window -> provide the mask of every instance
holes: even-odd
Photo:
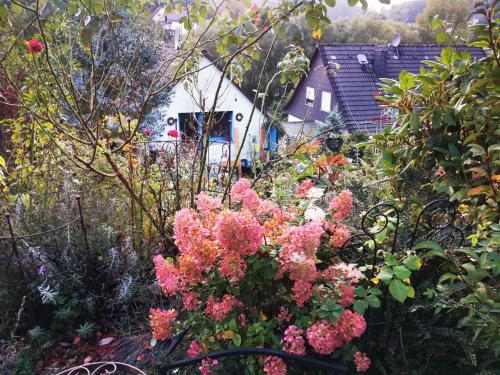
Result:
[[[311,107],[314,106],[315,95],[315,91],[314,88],[308,87],[306,89],[306,105],[311,106]]]
[[[331,94],[332,93],[323,91],[322,93],[321,104],[321,110],[328,113],[331,111]]]
[[[210,140],[217,141],[225,141],[223,142],[231,141],[231,133],[233,114],[232,110],[225,112],[215,112],[212,117],[211,124],[207,124],[209,117],[209,113],[202,114],[201,112],[193,113],[179,113],[179,125],[182,136],[182,140],[195,140],[200,137],[202,126],[210,127]]]
[[[210,140],[230,141],[231,135],[230,136],[233,112],[215,112],[213,118],[213,122],[208,126],[211,128],[210,135]]]

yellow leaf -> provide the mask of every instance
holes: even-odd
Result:
[[[313,31],[312,35],[313,39],[317,40],[321,39],[322,34],[322,30],[321,29],[317,29]]]
[[[469,197],[475,195],[481,194],[486,187],[486,186],[482,185],[484,186],[480,186],[469,189],[469,191],[467,193],[467,197]]]
[[[420,258],[416,261],[417,268],[420,269],[422,265],[422,262]]]
[[[222,337],[224,339],[232,339],[233,335],[234,337],[234,332],[230,330],[228,330],[223,332]]]
[[[500,175],[493,175],[492,177],[491,175],[491,180],[492,182],[496,182],[496,183],[500,182]]]
[[[268,319],[266,315],[261,311],[260,314],[260,319],[264,321],[268,321],[266,320]]]
[[[404,278],[406,279],[402,280],[408,284],[410,284],[410,278]]]
[[[409,290],[408,288],[408,296],[409,298],[413,298],[415,297],[415,293],[414,289],[410,286],[408,286]]]
[[[380,280],[376,277],[373,277],[371,280],[373,284],[378,285],[379,281]]]

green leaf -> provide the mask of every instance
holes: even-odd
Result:
[[[240,334],[236,333],[235,333],[232,338],[232,340],[235,346],[239,347],[241,344],[242,339],[241,338]]]
[[[361,314],[365,314],[364,313],[368,307],[368,303],[362,300],[355,300],[353,303],[353,310]]]
[[[393,277],[393,274],[390,268],[386,267],[384,267],[379,273],[376,277],[383,282],[387,284]]]
[[[375,308],[379,308],[381,304],[379,299],[374,295],[370,295],[366,298],[366,302],[370,305],[368,306]]]
[[[415,250],[424,249],[428,249],[432,250],[439,251],[443,252],[443,250],[439,244],[433,241],[426,240],[421,242],[416,245],[415,246]]]
[[[398,279],[403,280],[407,278],[411,275],[411,272],[407,267],[403,266],[398,266],[394,267],[394,274]]]
[[[389,266],[395,266],[397,263],[396,259],[394,257],[391,253],[387,252],[386,254],[385,252],[384,259],[385,263]]]
[[[398,279],[393,279],[389,285],[389,291],[394,298],[403,304],[407,297],[408,297],[409,289],[402,281]]]
[[[407,268],[413,271],[419,270],[421,267],[422,263],[419,257],[417,256],[411,256],[404,260],[403,263]]]
[[[441,32],[437,34],[436,39],[437,43],[442,43],[448,40],[448,34],[445,32]]]

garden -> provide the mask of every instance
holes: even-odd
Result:
[[[471,9],[473,20],[457,28],[445,17],[430,15],[421,34],[442,46],[439,58],[425,60],[418,74],[402,71],[397,79],[382,79],[373,95],[389,120],[380,132],[346,132],[343,116],[334,107],[316,134],[287,135],[286,101],[309,70],[311,48],[332,32],[329,13],[342,3],[370,11],[372,0],[229,1],[65,0],[0,0],[0,373],[12,375],[49,374],[359,374],[499,374],[500,365],[500,140],[500,0],[477,1]],[[218,68],[212,102],[203,98],[194,137],[188,138],[184,129],[165,130],[170,121],[163,111],[180,87],[205,94],[199,75],[207,70],[203,60]],[[212,134],[221,121],[218,101],[223,103],[227,81],[248,97],[249,115],[240,115],[241,130],[214,156]],[[269,140],[272,130],[278,134],[275,145],[253,139],[251,126],[258,113],[263,113],[262,139]],[[474,58],[456,46],[465,45],[483,50],[483,58]],[[167,26],[161,23],[173,14],[180,16]],[[243,164],[244,147],[252,159]],[[403,38],[417,38],[409,28]]]

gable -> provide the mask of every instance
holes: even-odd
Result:
[[[205,57],[200,60],[199,68],[193,83],[187,91],[183,81],[179,81],[174,87],[170,107],[175,107],[178,112],[207,112],[211,109],[217,96],[216,111],[241,111],[242,107],[250,110],[254,103],[232,82],[227,77],[223,77],[221,72],[214,64],[214,63]],[[255,107],[254,114],[254,118],[263,119],[263,115],[259,109]],[[222,76],[222,83],[218,95],[217,95],[217,89]]]
[[[292,93],[288,102],[285,107],[288,114],[298,119],[306,121],[315,121],[313,120],[325,121],[326,117],[332,108],[335,102],[334,94],[326,73],[322,59],[319,53],[315,52],[311,59],[309,73],[301,79]],[[306,106],[306,101],[309,104]],[[329,108],[329,110],[324,109]]]

